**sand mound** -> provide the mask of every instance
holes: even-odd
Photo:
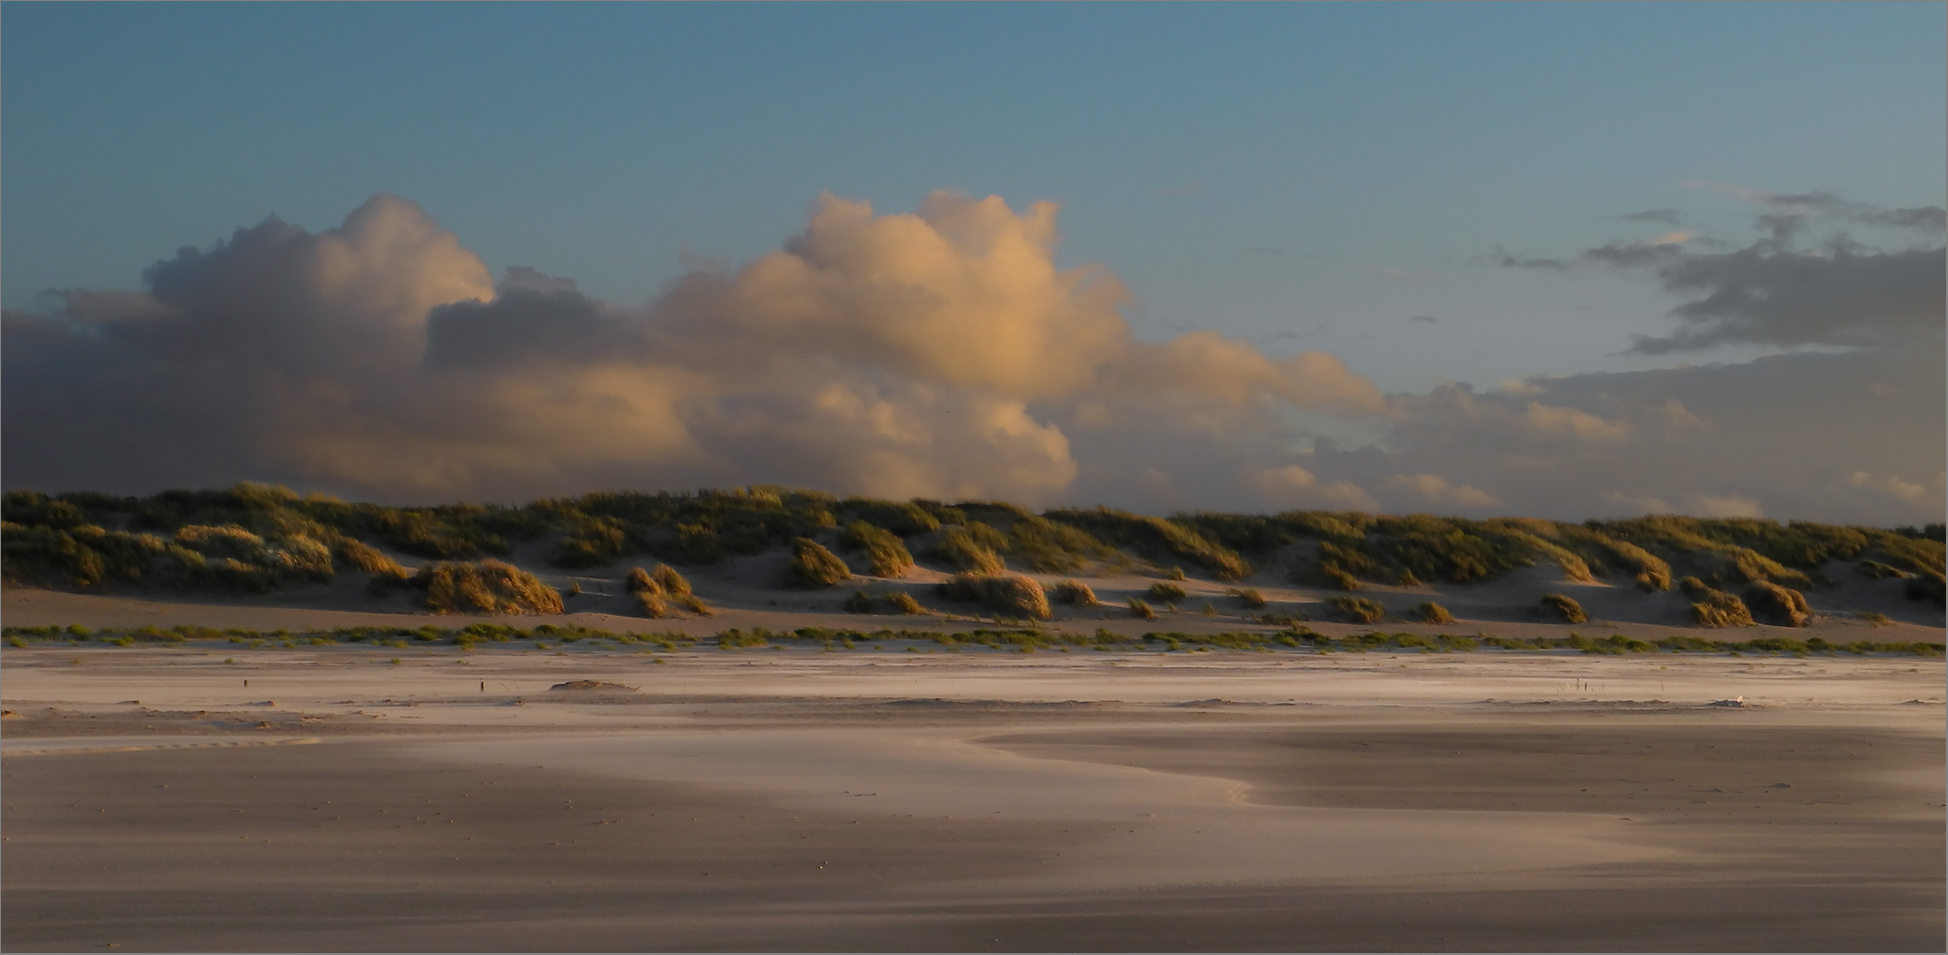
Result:
[[[597,680],[579,679],[550,686],[550,691],[598,691],[621,692],[637,692],[638,688],[622,684]]]

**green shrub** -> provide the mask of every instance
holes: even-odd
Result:
[[[1072,579],[1059,582],[1055,589],[1055,603],[1079,607],[1094,607],[1099,605],[1099,601],[1093,590],[1087,584]]]
[[[1434,602],[1422,602],[1414,607],[1411,615],[1422,623],[1433,624],[1448,624],[1454,622],[1453,615],[1443,606]]]
[[[1802,627],[1811,619],[1811,612],[1803,593],[1766,581],[1756,581],[1746,591],[1743,599],[1755,618],[1779,626]]]
[[[861,552],[865,557],[872,575],[880,577],[896,577],[912,566],[914,561],[901,539],[892,533],[864,521],[854,521],[846,526],[840,542],[843,546]]]
[[[1145,596],[1152,601],[1164,603],[1173,603],[1183,601],[1187,595],[1183,588],[1173,583],[1155,582],[1147,590]]]
[[[1146,602],[1136,597],[1130,597],[1128,601],[1128,606],[1133,616],[1146,620],[1155,619],[1156,614],[1153,608]]]
[[[1544,594],[1539,601],[1540,605],[1552,610],[1565,621],[1572,624],[1586,622],[1589,618],[1578,602],[1566,594]]]
[[[986,575],[1000,574],[1005,568],[996,550],[1006,546],[1006,538],[990,526],[977,522],[966,525],[945,526],[932,550],[933,555],[958,571]]]
[[[1334,613],[1352,622],[1361,623],[1374,623],[1383,620],[1385,616],[1384,607],[1376,601],[1366,598],[1346,596],[1336,596],[1329,599],[1328,603]]]
[[[850,579],[851,575],[847,566],[827,549],[811,539],[801,537],[791,540],[792,556],[788,569],[791,583],[796,586],[810,588],[830,587]]]
[[[489,559],[475,562],[440,562],[422,570],[423,584],[427,591],[427,606],[436,613],[561,614],[564,610],[560,593],[525,571],[499,560]]]
[[[941,585],[942,594],[950,599],[982,603],[998,612],[1012,616],[1036,619],[1045,619],[1052,615],[1046,594],[1041,585],[1032,579],[1018,574],[983,575],[979,574],[961,574]]]
[[[1237,598],[1242,605],[1249,609],[1262,609],[1267,606],[1267,602],[1261,593],[1254,588],[1233,588],[1226,591],[1228,595]]]

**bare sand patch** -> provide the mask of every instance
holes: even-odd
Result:
[[[686,651],[657,664],[638,654],[324,648],[227,653],[194,647],[84,650],[33,646],[0,650],[9,719],[0,735],[6,780],[0,902],[6,948],[592,950],[1717,949],[1926,949],[1943,938],[1942,663],[1932,660],[1369,654],[1034,655]],[[549,691],[575,679],[637,687],[628,693]],[[1720,710],[1703,703],[1742,692],[1754,705]]]

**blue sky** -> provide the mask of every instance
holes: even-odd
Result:
[[[1726,198],[1682,184],[1704,180],[1782,192],[1825,190],[1893,206],[1941,204],[1944,190],[1944,4],[1353,5],[867,5],[15,4],[4,9],[4,296],[9,307],[29,307],[42,288],[120,286],[181,244],[206,244],[269,214],[321,229],[378,190],[416,200],[495,268],[519,263],[569,277],[607,301],[643,302],[679,273],[686,256],[741,262],[776,247],[823,191],[903,211],[935,187],[1062,203],[1062,262],[1102,262],[1134,287],[1139,335],[1214,326],[1278,347],[1328,347],[1392,388],[1624,366],[1629,332],[1661,330],[1669,298],[1638,283],[1503,274],[1479,261],[1495,248],[1545,255],[1648,232],[1613,216],[1670,207],[1738,231]]]
[[[1760,237],[1761,194],[1831,194],[1864,208],[1942,207],[1948,187],[1948,3],[1766,4],[11,4],[0,9],[0,298],[13,311],[61,309],[49,290],[141,288],[144,269],[186,245],[205,247],[273,214],[313,232],[331,229],[378,192],[412,200],[493,271],[521,265],[573,279],[592,300],[642,310],[700,262],[736,271],[801,233],[820,194],[871,202],[879,214],[913,211],[933,189],[1061,205],[1058,265],[1101,264],[1132,291],[1119,310],[1143,343],[1214,329],[1280,359],[1305,350],[1329,353],[1387,394],[1427,394],[1449,380],[1489,389],[1508,379],[1671,368],[1831,346],[1831,341],[1736,336],[1678,354],[1629,351],[1635,336],[1669,336],[1686,293],[1642,270],[1507,268],[1500,256],[1568,261],[1594,247],[1690,232],[1699,250],[1743,248]],[[1833,227],[1885,248],[1905,244],[1856,216]]]

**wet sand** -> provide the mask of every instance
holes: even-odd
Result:
[[[623,950],[1942,950],[1944,934],[1943,665],[1925,661],[1748,661],[1534,657],[1364,655],[1366,660],[1281,670],[1252,654],[1209,654],[1192,665],[1049,656],[869,661],[810,653],[678,654],[667,664],[589,656],[429,653],[395,666],[363,650],[291,651],[230,664],[196,650],[52,650],[5,651],[4,812],[0,907],[6,950]],[[1746,708],[1703,707],[1702,691],[1740,681],[1771,696]],[[545,689],[567,672],[641,688],[580,694]],[[1661,678],[1671,702],[1623,697]]]

